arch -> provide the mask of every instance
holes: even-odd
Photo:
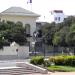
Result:
[[[28,36],[30,36],[30,24],[25,24],[26,34]]]
[[[23,23],[21,21],[17,21],[16,24],[17,25],[21,27],[23,26]]]

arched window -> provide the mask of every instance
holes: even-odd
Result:
[[[19,21],[15,23],[17,24],[15,25],[22,26],[23,26],[23,23]]]
[[[25,24],[26,34],[29,38],[30,35],[30,24]]]

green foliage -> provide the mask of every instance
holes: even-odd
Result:
[[[67,56],[66,58],[65,56],[64,64],[70,66],[75,66],[75,56]]]
[[[66,40],[65,38],[66,43],[70,46],[75,46],[75,24],[71,24],[73,25],[69,27],[71,28],[68,29],[70,29],[66,36]]]
[[[75,46],[75,42],[74,44],[75,40],[75,17],[74,16],[70,16],[66,18],[65,18],[64,22],[58,24],[52,23],[48,24],[50,23],[46,23],[42,28],[42,32],[44,37],[44,40],[46,40],[46,44],[58,46]]]
[[[50,56],[49,61],[55,63],[57,65],[63,65],[64,63],[64,57],[62,56],[56,56],[54,57],[55,56],[51,57]]]
[[[66,43],[70,46],[75,46],[75,32],[69,32],[66,36]]]
[[[0,21],[0,46],[8,45],[12,42],[14,41],[18,43],[19,44],[23,44],[27,42],[26,38],[25,29],[23,26],[24,25],[20,22],[15,23],[11,21],[7,21],[7,22],[2,21],[1,23]],[[4,38],[4,39],[1,38],[5,37]]]
[[[75,32],[75,24],[71,24],[73,25],[70,27],[70,32]]]
[[[73,16],[69,16],[66,18],[65,19],[63,23],[63,25],[70,26],[75,23],[75,17]]]
[[[44,63],[44,58],[41,56],[35,56],[37,57],[32,57],[32,60],[31,58],[30,63],[37,65],[40,65]]]
[[[55,65],[62,65],[71,66],[75,66],[75,56],[52,56],[54,57],[50,57],[49,60],[51,62],[55,63]]]
[[[42,27],[42,35],[44,40],[46,44],[52,45],[52,40],[55,30],[55,23],[50,23],[52,24],[47,23],[43,26]]]
[[[50,71],[54,71],[67,72],[75,72],[75,67],[67,66],[61,66],[56,65],[52,66],[49,66],[48,69]]]
[[[59,45],[61,41],[61,38],[60,33],[56,32],[58,33],[55,33],[53,41],[54,46],[55,45]]]

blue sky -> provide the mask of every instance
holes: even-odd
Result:
[[[49,20],[50,14],[49,12],[52,10],[63,10],[66,15],[75,15],[75,0],[31,0],[33,1],[32,6],[32,11],[33,11],[43,16],[42,17],[41,19],[43,20],[43,18],[45,15],[47,19],[48,18]],[[0,0],[0,12],[12,6],[16,6],[25,8],[26,9],[31,10],[31,7],[28,3],[27,5],[27,0]]]

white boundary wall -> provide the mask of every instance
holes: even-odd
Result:
[[[2,50],[0,50],[0,59],[10,59],[23,58],[28,58],[29,56],[29,46],[18,46],[20,47],[12,46],[13,47],[9,46],[4,46]],[[18,51],[15,50],[19,49],[18,50]]]

